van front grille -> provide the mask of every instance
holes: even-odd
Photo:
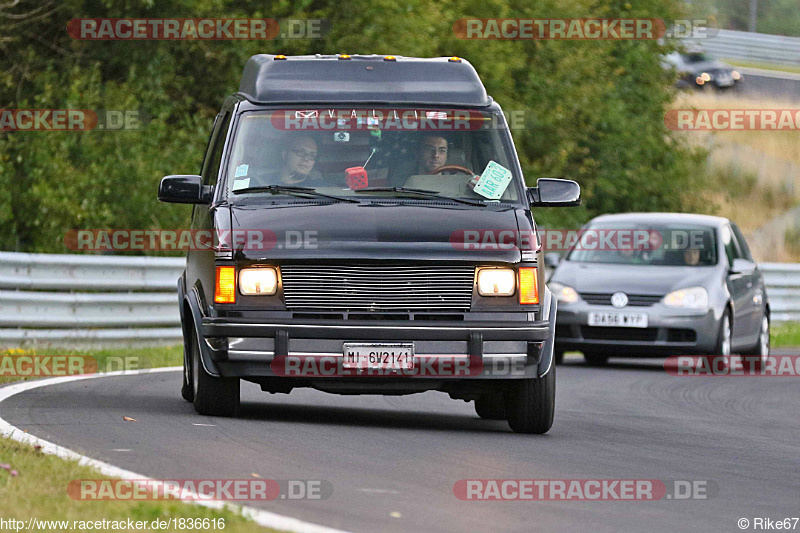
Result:
[[[401,310],[441,310],[468,311],[471,303],[475,273],[473,266],[393,266],[371,265],[284,265],[280,267],[286,305],[291,310],[306,309],[382,311]]]

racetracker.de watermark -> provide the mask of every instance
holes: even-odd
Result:
[[[371,357],[367,356],[359,358],[345,356],[300,355],[276,356],[269,366],[275,375],[285,377],[378,377],[415,377],[460,378],[480,376],[489,377],[525,377],[526,357],[512,358],[476,357],[441,355],[423,355],[417,354],[411,357],[388,357],[377,352]]]
[[[67,32],[72,38],[78,40],[258,40],[287,39],[320,39],[329,29],[329,25],[325,19],[275,19],[189,18],[78,18],[68,21]]]
[[[800,355],[770,355],[762,361],[758,356],[693,355],[669,356],[664,363],[664,368],[669,375],[676,376],[696,377],[703,376],[726,377],[800,377]]]
[[[333,493],[333,485],[327,480],[281,480],[255,478],[249,479],[76,479],[67,484],[67,494],[72,500],[95,501],[119,500],[134,501],[161,500],[202,501],[252,501],[291,500],[320,500],[329,498]]]
[[[65,247],[74,251],[106,252],[115,251],[214,251],[231,250],[264,251],[279,249],[293,250],[318,248],[318,230],[296,230],[274,231],[262,229],[212,230],[194,230],[188,229],[168,230],[116,229],[78,230],[67,231],[64,238]]]
[[[537,19],[507,18],[463,18],[456,21],[453,26],[454,35],[460,39],[535,40],[653,40],[661,38],[666,34],[667,26],[662,19],[630,18],[599,18]]]
[[[542,229],[535,231],[521,231],[510,229],[495,230],[479,229],[455,230],[450,237],[450,244],[459,250],[489,251],[521,249],[538,249],[540,245],[545,252],[560,252],[572,250],[609,251],[653,251],[658,249],[673,250],[704,249],[708,244],[705,239],[708,230],[671,230],[665,231],[623,228],[590,228],[586,229]]]
[[[271,116],[271,122],[274,128],[283,131],[368,131],[372,130],[389,131],[469,131],[492,129],[503,129],[506,125],[513,130],[524,129],[526,111],[522,110],[503,111],[505,122],[497,115],[489,115],[477,111],[452,109],[445,110],[415,109],[293,109],[274,111]]]
[[[79,131],[102,130],[113,131],[141,129],[142,125],[145,120],[140,110],[99,110],[77,109],[0,109],[0,131]]]
[[[715,482],[708,480],[611,479],[463,479],[456,482],[453,487],[453,493],[459,500],[476,501],[645,501],[670,500],[706,500],[715,496],[719,492]]]
[[[664,123],[670,129],[676,131],[793,131],[800,130],[800,107],[791,109],[686,109],[670,110],[665,114]]]
[[[93,356],[85,355],[63,355],[37,354],[18,353],[11,349],[10,353],[0,356],[0,377],[47,377],[92,374],[103,372],[115,372],[134,371],[150,367],[144,358],[137,356],[111,356],[103,358],[100,362]]]

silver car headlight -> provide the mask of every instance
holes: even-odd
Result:
[[[557,282],[547,284],[559,302],[568,303],[573,303],[579,300],[578,292],[573,288]]]
[[[709,300],[707,290],[703,287],[698,286],[678,290],[671,292],[664,297],[663,301],[666,306],[670,307],[690,309],[707,309]]]

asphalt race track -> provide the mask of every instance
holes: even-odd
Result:
[[[759,517],[777,519],[800,516],[800,410],[800,380],[790,377],[676,377],[665,374],[661,360],[613,360],[607,368],[591,368],[570,357],[558,370],[556,422],[548,435],[528,436],[511,433],[505,422],[480,420],[471,404],[451,400],[441,392],[402,397],[339,396],[303,389],[284,396],[262,393],[256,385],[242,383],[242,415],[236,419],[200,417],[179,395],[179,371],[77,381],[26,391],[0,403],[0,417],[32,434],[89,456],[153,478],[180,479],[261,478],[327,480],[333,485],[333,496],[322,500],[278,500],[248,504],[325,526],[354,531],[739,531],[738,519]],[[460,479],[644,479],[705,481],[709,499],[642,501],[461,501],[454,496],[453,486]],[[123,422],[123,416],[134,417],[138,422]]]
[[[738,68],[744,75],[744,79],[742,95],[764,98],[774,98],[779,100],[796,102],[800,100],[800,73],[794,73],[766,70],[751,68]]]

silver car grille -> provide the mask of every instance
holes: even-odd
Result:
[[[627,306],[639,306],[637,307],[651,306],[657,303],[662,299],[664,295],[640,295],[626,294],[628,299]],[[611,305],[611,298],[613,293],[580,293],[581,298],[589,304],[598,305]]]
[[[405,310],[451,310],[468,311],[471,303],[474,280],[474,266],[440,266],[324,265],[284,265],[280,267],[286,305],[290,309],[326,309],[378,311]]]

